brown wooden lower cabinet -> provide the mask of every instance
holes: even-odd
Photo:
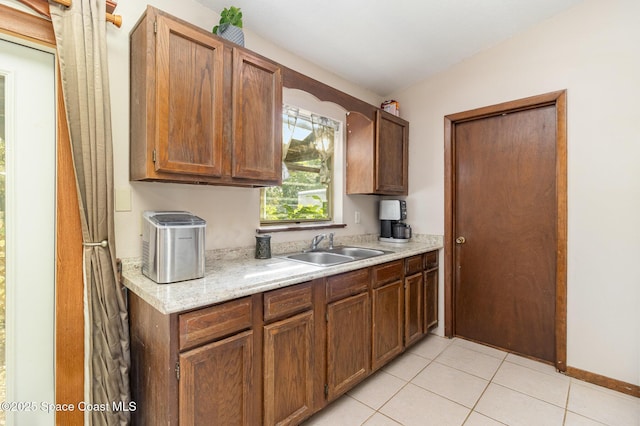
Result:
[[[425,273],[425,333],[431,329],[438,325],[438,269],[433,269]]]
[[[372,267],[372,356],[372,371],[377,370],[403,351],[404,340],[403,335],[404,307],[404,290],[403,281],[404,259]]]
[[[365,292],[328,304],[327,309],[327,386],[326,394],[329,401],[333,400],[344,393],[367,376],[371,370],[370,363],[370,344],[371,340],[370,323],[370,307],[369,294]]]
[[[403,293],[404,288],[402,280],[398,280],[372,290],[372,370],[377,370],[403,351],[403,318],[404,314]]]
[[[424,328],[424,334],[438,325],[438,281],[439,251],[432,251],[424,254],[424,264],[425,304],[424,317],[425,321]]]
[[[324,301],[325,279],[320,279],[271,291],[264,293],[263,414],[262,425],[296,425],[310,416],[324,405],[325,361],[323,346],[325,331],[325,306]]]
[[[314,323],[314,314],[313,310],[264,326],[264,424],[273,425],[283,425],[296,424],[313,413],[314,407]]]
[[[424,319],[424,288],[423,273],[419,272],[405,278],[404,282],[405,290],[405,319],[404,323],[405,341],[405,346],[408,346],[418,341],[423,335],[425,330],[423,325]]]
[[[180,366],[179,389],[179,425],[251,425],[251,401],[254,390],[252,374],[253,366],[253,353],[252,349],[253,334],[250,330],[222,340],[205,345],[180,354],[179,359]]]
[[[437,250],[428,253],[262,293],[187,312],[164,315],[134,294],[129,292],[132,359],[132,392],[139,409],[132,413],[135,425],[296,425],[324,407],[391,360],[437,325],[437,293],[438,277]]]
[[[405,347],[417,342],[423,335],[426,330],[424,326],[425,310],[424,271],[425,259],[423,254],[406,258],[404,264],[405,276],[404,280],[405,290],[405,319],[404,323],[405,337]]]

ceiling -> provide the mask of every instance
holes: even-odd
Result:
[[[410,86],[555,15],[584,0],[265,0],[196,0],[217,13],[232,5],[242,9],[245,29],[345,79],[384,97],[396,91]]]

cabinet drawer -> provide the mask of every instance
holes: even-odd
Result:
[[[430,269],[437,268],[438,266],[438,251],[432,251],[425,254],[425,269]]]
[[[416,255],[418,256],[413,256],[405,259],[405,275],[410,275],[419,272],[423,270],[423,255]]]
[[[372,279],[374,288],[377,288],[387,283],[397,280],[401,279],[403,274],[403,263],[402,259],[397,261],[391,262],[377,266],[373,266],[372,271],[373,275]]]
[[[252,301],[250,297],[244,298],[180,315],[179,318],[179,346],[180,350],[188,349],[251,327],[252,323]]]
[[[271,291],[264,294],[264,318],[265,322],[271,321],[277,319],[286,317],[286,316],[312,308],[312,283],[306,283]]]
[[[327,294],[327,303],[360,293],[368,290],[369,284],[369,268],[365,268],[327,278],[326,296]]]

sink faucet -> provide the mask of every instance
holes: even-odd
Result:
[[[326,236],[325,234],[321,234],[314,236],[311,242],[311,245],[310,250],[312,251],[317,249],[318,245]]]

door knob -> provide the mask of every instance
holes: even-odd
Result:
[[[461,236],[457,238],[456,238],[455,242],[458,244],[464,244],[466,241],[465,237]]]

